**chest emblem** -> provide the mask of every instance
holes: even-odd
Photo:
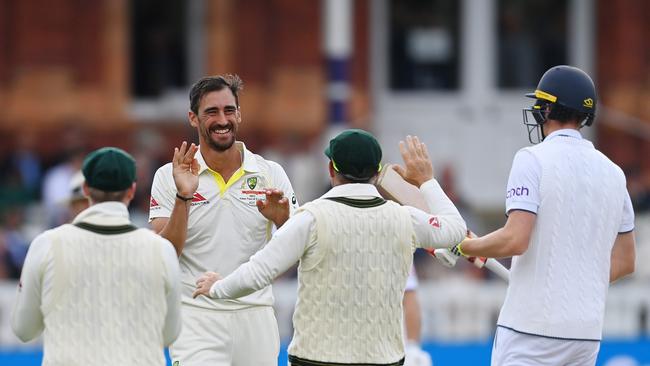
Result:
[[[242,189],[236,193],[239,201],[251,207],[255,207],[257,200],[265,200],[265,188],[267,185],[266,178],[258,175],[254,175],[247,178],[242,181],[240,189]]]

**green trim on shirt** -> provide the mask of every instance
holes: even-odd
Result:
[[[369,208],[381,206],[387,202],[385,199],[379,197],[375,197],[371,199],[356,199],[345,197],[328,197],[326,199],[347,205],[352,207],[361,208]]]
[[[74,224],[76,226],[82,229],[90,231],[98,234],[107,235],[112,235],[121,234],[137,230],[136,226],[130,224],[117,226],[104,226],[96,225],[84,222],[79,222]]]

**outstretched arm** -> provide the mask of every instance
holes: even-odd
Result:
[[[460,254],[467,256],[499,258],[510,257],[523,254],[528,248],[531,234],[533,230],[536,219],[536,214],[527,211],[519,210],[514,210],[509,212],[508,219],[504,227],[482,237],[474,238],[467,238],[454,248],[460,248]]]
[[[306,211],[293,216],[282,228],[275,232],[272,238],[265,247],[250,258],[249,262],[242,264],[233,272],[221,280],[219,275],[213,272],[209,272],[201,276],[197,281],[197,288],[193,294],[193,298],[203,294],[212,298],[231,299],[248,295],[269,285],[278,276],[287,270],[316,245],[315,222],[312,216]]]

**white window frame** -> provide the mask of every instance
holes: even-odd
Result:
[[[497,0],[460,0],[460,82],[457,90],[391,90],[389,83],[389,59],[388,54],[389,32],[388,0],[372,0],[370,8],[371,59],[370,74],[374,116],[374,129],[382,143],[386,162],[401,162],[396,142],[407,134],[420,135],[428,145],[435,166],[441,169],[443,164],[450,164],[456,169],[456,183],[461,194],[480,209],[491,210],[503,206],[505,186],[513,156],[519,148],[529,145],[521,116],[526,100],[523,95],[531,90],[498,88],[496,65],[498,60]],[[568,6],[568,61],[594,76],[595,0],[570,0]],[[587,138],[593,137],[594,129],[582,129]],[[476,188],[479,181],[481,189]]]

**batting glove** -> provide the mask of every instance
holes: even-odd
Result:
[[[459,257],[451,252],[448,248],[440,248],[428,252],[435,257],[442,265],[448,268],[453,268],[456,264]]]

